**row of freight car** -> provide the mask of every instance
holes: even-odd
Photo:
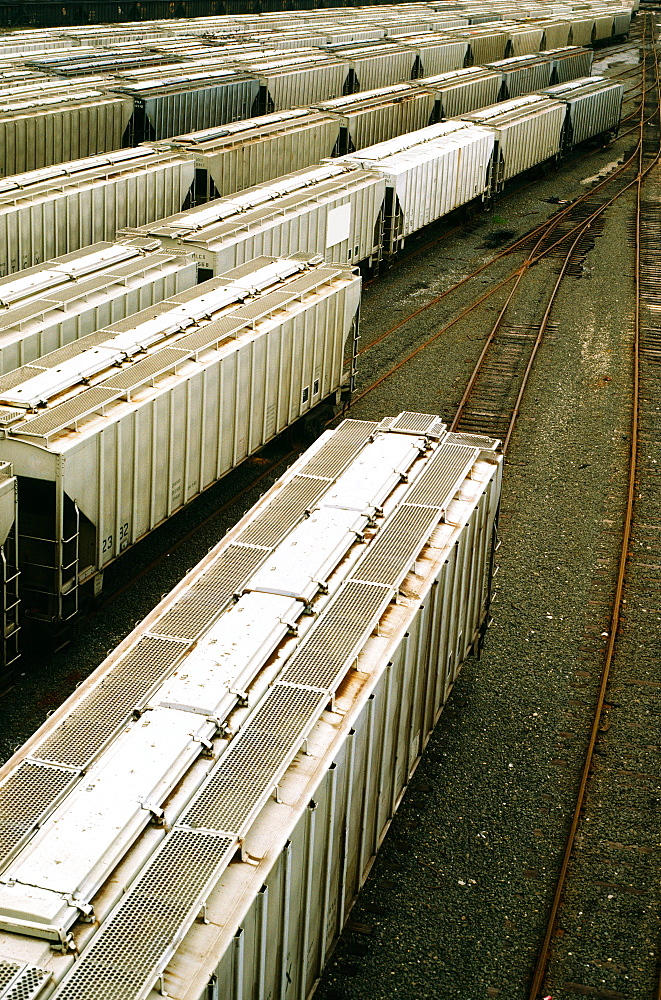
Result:
[[[0,179],[0,275],[7,275],[99,241],[113,240],[120,229],[139,228],[179,213],[185,206],[267,182],[292,170],[311,166],[337,152],[354,147],[353,157],[362,157],[365,146],[396,139],[402,131],[417,130],[432,118],[473,116],[503,89],[503,80],[515,90],[555,74],[567,77],[589,69],[591,56],[588,50],[568,49],[531,65],[488,70],[471,68],[440,76],[428,89],[402,85],[336,101],[331,108],[292,111],[183,136],[173,141],[149,144],[35,170]],[[560,98],[570,110],[560,129],[549,136],[547,156],[558,154],[564,146],[615,127],[618,112],[611,107],[609,118],[599,88],[613,94],[605,83],[583,83],[575,92],[570,84],[547,92],[555,99]],[[480,193],[500,182],[485,161]],[[574,136],[578,105],[585,109],[586,123]],[[273,200],[275,193],[263,195],[265,201]],[[518,170],[504,168],[507,176]],[[531,150],[533,164],[538,150]]]
[[[256,1000],[307,1000],[329,956],[463,661],[478,644],[488,621],[502,464],[494,439],[450,433],[436,415],[406,412],[377,423],[348,420],[316,442],[0,770],[0,955],[4,960],[0,999],[57,1000]],[[343,272],[349,294],[356,278]]]
[[[594,7],[591,11],[579,10],[554,20],[541,18],[457,27],[429,15],[429,22],[407,22],[401,14],[377,31],[322,33],[286,33],[223,37],[180,36],[40,50],[4,53],[0,37],[0,173],[7,175],[136,144],[239,121],[250,116],[302,106],[311,107],[353,93],[422,78],[422,86],[435,86],[432,77],[470,65],[498,65],[505,59],[625,36],[629,31],[630,9]],[[380,32],[387,31],[387,37],[358,38]],[[18,42],[6,42],[7,50],[22,48]]]
[[[352,136],[347,127],[347,115],[353,125],[371,111],[372,118],[380,107],[382,116],[411,111],[418,126],[467,109],[455,105],[465,87],[480,88],[479,100],[482,106],[504,97],[518,94],[589,73],[592,57],[590,49],[568,46],[525,56],[511,57],[481,68],[447,70],[412,82],[389,84],[359,93],[269,115],[211,126],[207,123],[214,118],[214,102],[204,106],[192,100],[186,91],[152,98],[141,111],[139,135],[144,136],[146,122],[158,140],[174,134],[174,126],[188,125],[197,134],[190,139],[194,143],[211,143],[233,137],[240,151],[252,138],[251,131],[275,127],[281,134],[288,124],[294,130],[304,129],[314,115],[315,132],[322,128],[325,141],[318,141],[316,158],[336,152],[347,152],[395,134],[393,121],[383,122],[389,133],[378,136],[371,130],[370,141]],[[51,88],[60,86],[49,81],[42,85],[40,96],[22,92],[26,87],[16,85],[9,103],[0,104],[0,162],[4,174],[20,173],[120,147],[127,128],[134,132],[136,121],[131,100],[100,95],[93,108],[89,103],[90,92],[73,86],[65,101],[51,95]],[[239,175],[238,168],[219,185],[221,193],[235,189]],[[292,135],[289,143],[292,155],[299,144]],[[299,96],[311,98],[302,80]],[[182,148],[183,135],[170,141]],[[477,107],[474,93],[469,104]],[[13,114],[2,115],[3,108]]]
[[[356,353],[360,277],[353,264],[393,254],[409,234],[465,204],[490,196],[505,180],[562,152],[563,135],[579,140],[617,128],[623,86],[591,77],[484,109],[462,119],[444,122],[185,212],[112,243],[94,246],[0,281],[0,300],[4,305],[4,374],[0,380],[0,460],[9,464],[18,484],[18,537],[7,516],[5,658],[10,662],[18,653],[19,610],[15,597],[15,573],[18,568],[23,613],[35,620],[59,624],[76,614],[84,597],[100,591],[104,568],[126,549],[301,417],[310,419],[345,386],[351,387]]]

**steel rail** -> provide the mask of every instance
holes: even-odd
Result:
[[[641,110],[640,137],[638,148],[638,172],[635,184],[636,191],[634,275],[635,303],[634,314],[631,428],[626,502],[615,590],[613,598],[608,639],[591,728],[574,809],[544,938],[538,955],[529,993],[530,1000],[538,1000],[546,979],[551,949],[551,941],[557,925],[558,913],[564,894],[568,871],[585,802],[585,798],[593,760],[617,638],[628,559],[635,497],[638,445],[640,319],[641,282],[640,273],[640,239],[641,193],[643,179],[661,159],[661,144],[650,165],[643,169],[643,138],[645,123],[644,110]],[[655,114],[661,110],[661,96],[659,88],[658,55],[653,49],[657,96],[657,106]],[[643,95],[647,93],[647,60],[645,50],[642,59]],[[656,997],[661,997],[661,985]],[[656,42],[652,28],[652,42]]]

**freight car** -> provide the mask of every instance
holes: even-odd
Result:
[[[11,176],[0,181],[0,275],[6,275],[94,243],[115,239],[117,230],[129,225],[139,225],[172,213],[183,207],[194,179],[194,165],[190,157],[176,152],[166,152],[143,146],[138,149],[125,149]]]
[[[466,204],[488,200],[511,178],[572,148],[571,112],[574,108],[577,142],[617,130],[623,86],[600,78],[588,78],[576,89],[570,84],[492,106],[452,120],[441,122],[304,170],[298,171],[145,226],[123,230],[123,235],[159,240],[164,250],[193,254],[203,278],[237,265],[260,253],[286,254],[300,250],[342,264],[366,263],[370,269],[394,258],[411,234]],[[562,92],[554,100],[550,95],[556,88]]]
[[[157,991],[176,1000],[245,1000],[256,995],[306,1000],[324,966],[466,656],[478,646],[488,620],[502,461],[491,438],[450,434],[438,416],[406,412],[378,423],[349,420],[323,436],[98,668],[0,771],[0,953],[14,977],[32,975],[32,1000],[142,1000]]]
[[[0,279],[0,375],[29,364],[39,358],[197,284],[197,267],[191,256],[163,252],[159,241],[136,239],[116,243],[103,242],[54,259]]]
[[[100,591],[104,568],[120,554],[269,441],[301,418],[312,420],[346,383],[344,357],[355,354],[361,281],[354,271],[308,258],[280,260],[264,256],[104,328],[0,378],[0,455],[13,465],[18,478],[20,595],[25,615],[45,624],[64,622],[76,614],[83,598]]]

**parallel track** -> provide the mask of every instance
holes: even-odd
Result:
[[[614,684],[622,684],[621,674],[631,669],[625,657],[617,658],[625,605],[642,596],[647,603],[661,596],[661,586],[656,578],[656,594],[642,593],[629,584],[629,576],[633,576],[632,555],[639,551],[631,545],[637,497],[642,486],[638,476],[639,448],[639,424],[641,417],[641,362],[658,380],[658,365],[661,355],[661,329],[652,323],[641,326],[643,311],[661,301],[661,277],[658,266],[658,201],[652,207],[643,201],[643,184],[653,170],[657,169],[661,153],[661,133],[657,130],[652,150],[645,126],[660,113],[659,64],[653,38],[651,66],[654,77],[653,87],[649,88],[643,59],[643,107],[641,111],[637,151],[638,165],[635,187],[636,201],[634,221],[634,273],[635,307],[633,316],[631,426],[625,509],[621,525],[621,544],[607,630],[607,640],[588,740],[569,829],[547,922],[547,927],[538,955],[529,992],[530,1000],[537,1000],[551,989],[566,989],[572,993],[583,993],[598,997],[625,997],[624,993],[566,980],[563,970],[563,957],[555,955],[557,935],[564,937],[565,929],[560,927],[563,906],[570,884],[573,892],[572,914],[590,913],[590,892],[600,885],[635,893],[641,889],[628,889],[616,870],[612,875],[613,883],[594,881],[595,862],[579,841],[591,795],[596,796],[594,769],[596,749],[611,725],[607,710],[619,697],[612,690]],[[644,107],[647,94],[650,89],[656,92],[653,114],[646,118]],[[655,842],[658,820],[651,806],[649,818],[651,834]],[[572,938],[568,945],[565,959],[586,943]],[[661,555],[661,528],[657,525],[652,535],[656,540],[657,555]],[[582,840],[596,837],[594,826],[583,830]],[[658,479],[652,484],[658,504],[661,491]],[[647,730],[639,735],[643,746],[651,736]],[[632,732],[627,729],[625,746],[631,747]],[[657,983],[655,997],[661,998],[661,978]],[[638,963],[646,947],[641,939]],[[626,814],[621,820],[622,830],[627,828]],[[587,955],[583,955],[582,966],[588,967]],[[641,817],[636,814],[634,824],[641,824]],[[617,841],[617,831],[613,831],[610,839]],[[651,207],[655,209],[653,219],[649,216]],[[613,940],[612,953],[617,951]]]

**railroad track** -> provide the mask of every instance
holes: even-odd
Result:
[[[578,789],[544,936],[530,985],[529,1000],[545,996],[591,996],[603,1000],[626,1000],[631,996],[661,997],[659,950],[658,832],[659,774],[654,720],[661,714],[661,686],[649,671],[657,663],[661,616],[661,525],[659,521],[661,490],[658,415],[661,404],[658,369],[661,362],[661,271],[658,260],[661,137],[658,53],[652,36],[643,88],[633,233],[635,304],[632,338],[633,383],[626,497],[621,522],[621,543],[609,608],[603,622],[605,650],[601,653],[598,686]]]

